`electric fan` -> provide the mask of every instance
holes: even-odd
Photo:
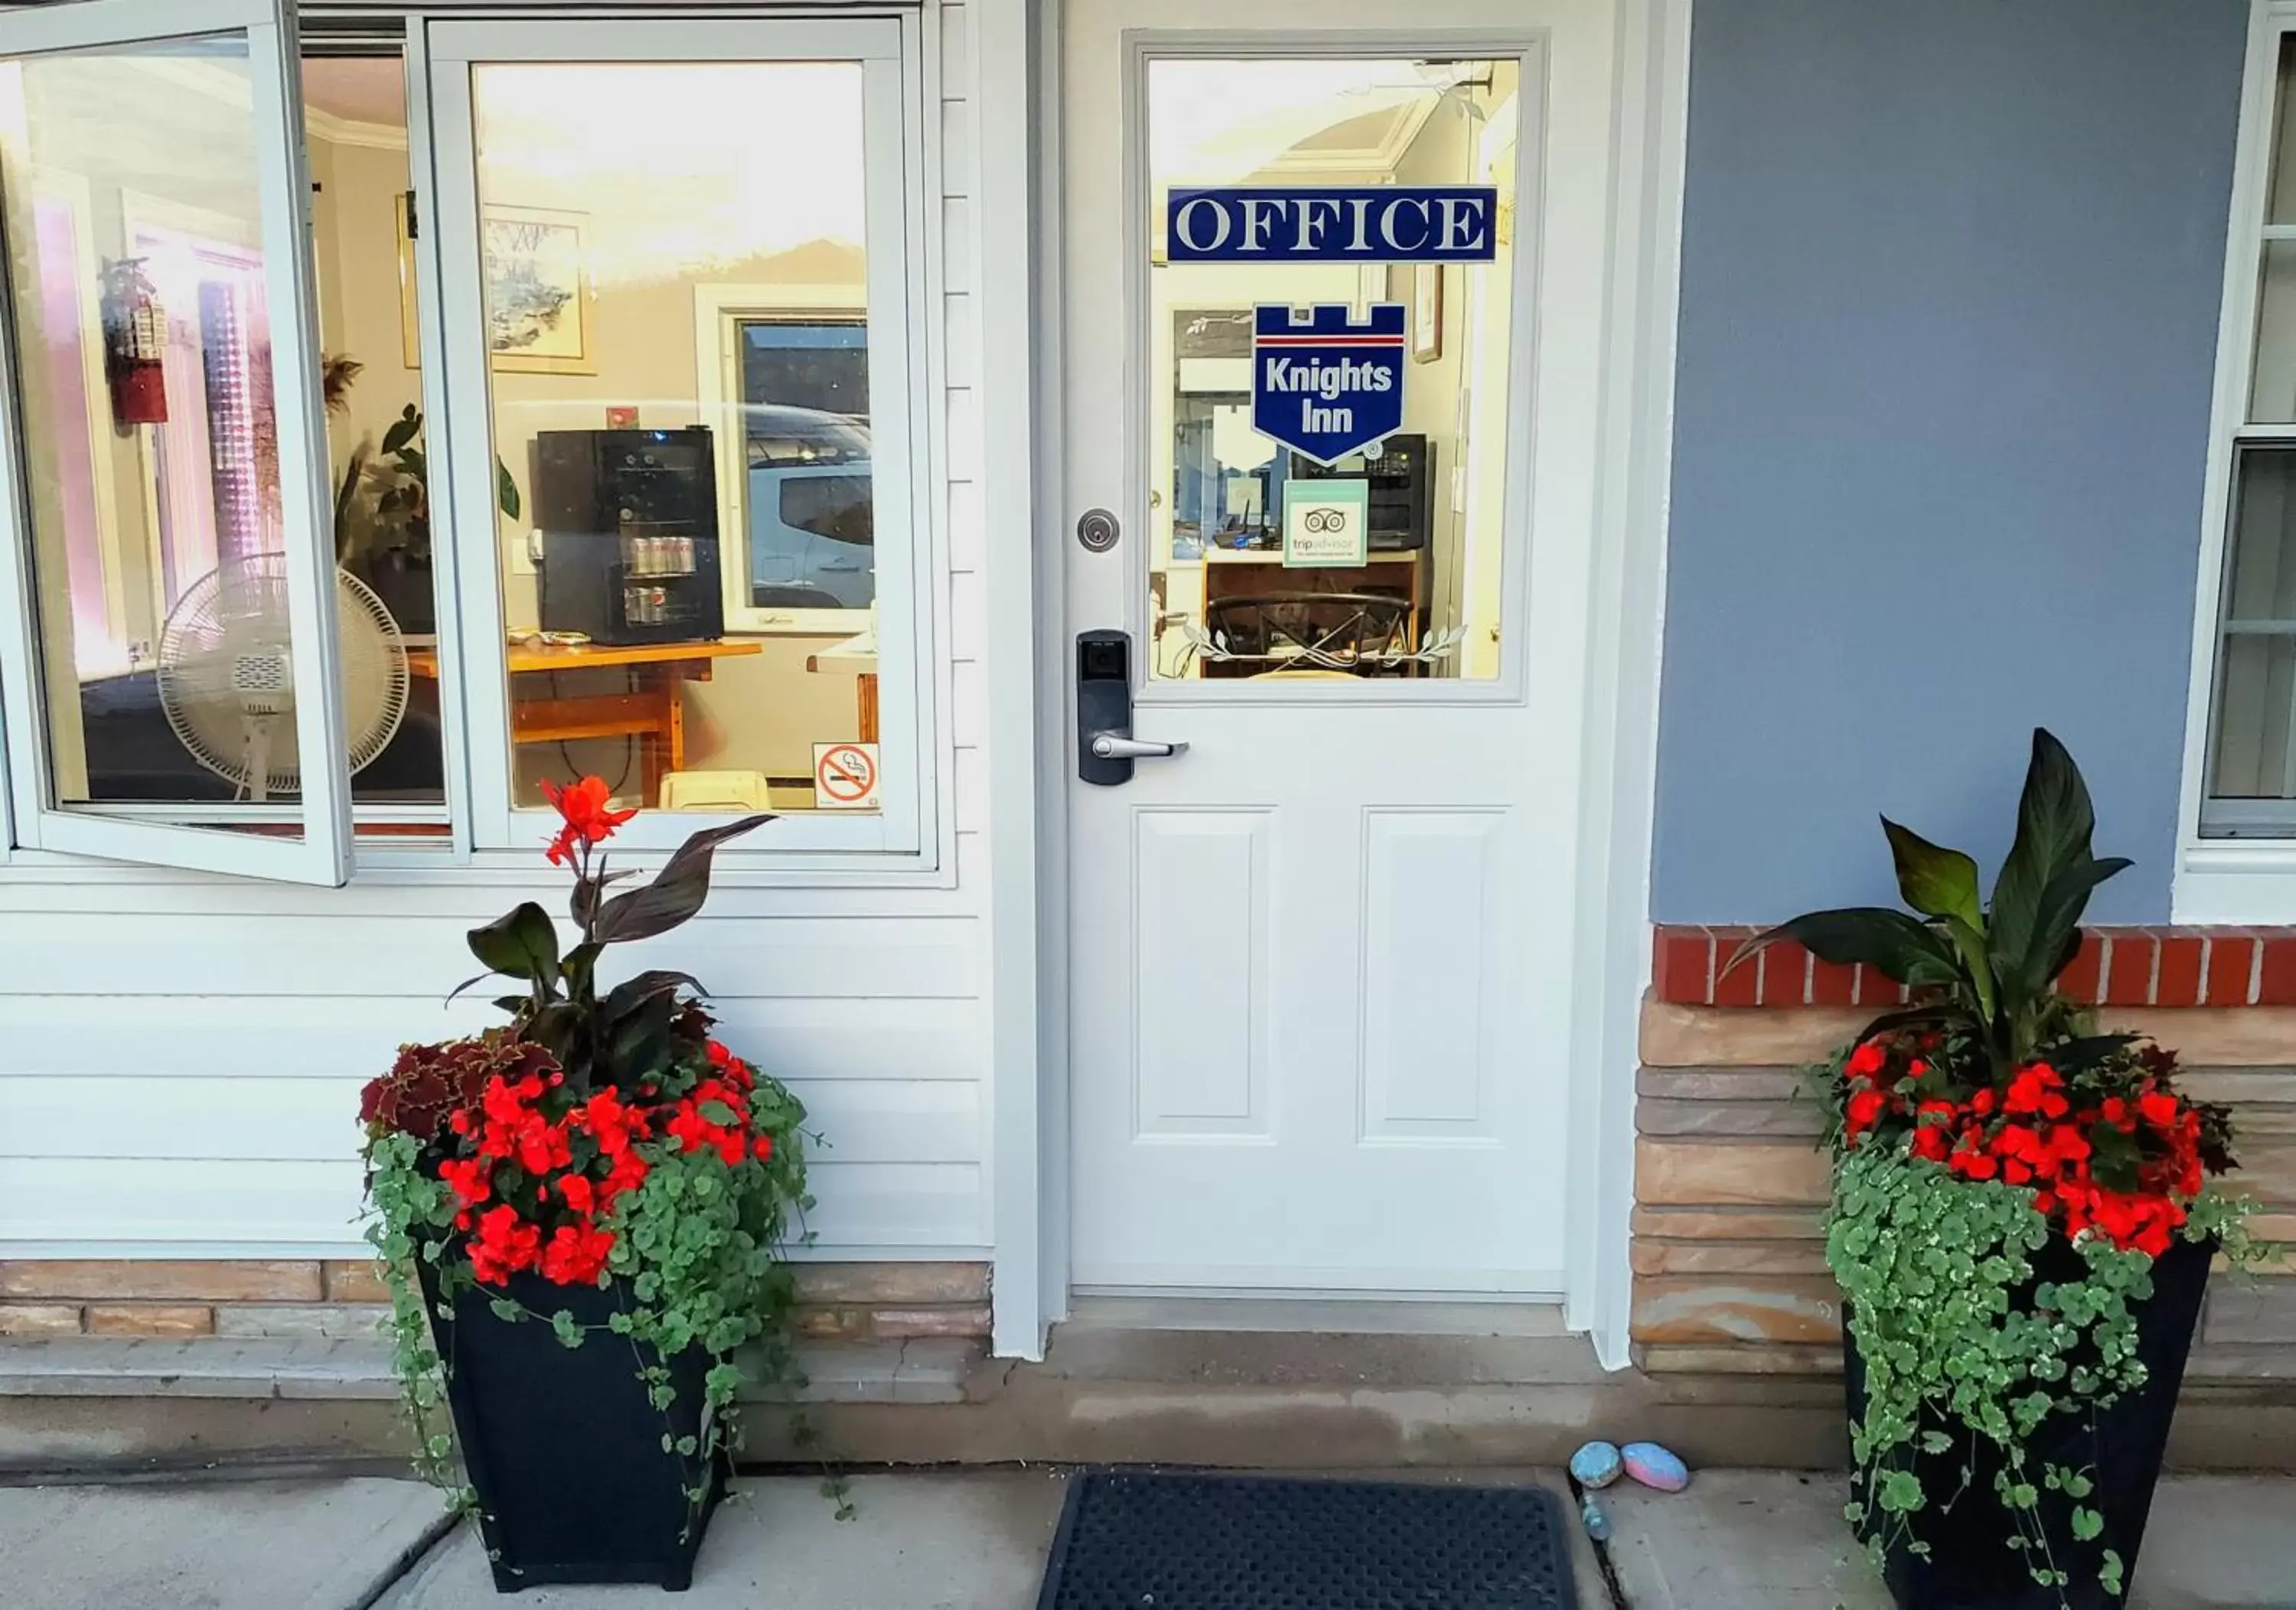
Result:
[[[162,630],[158,654],[157,686],[167,718],[180,741],[203,766],[238,787],[242,797],[258,802],[300,789],[285,555],[275,551],[228,560],[194,582],[170,610]],[[409,672],[403,638],[387,609],[367,584],[338,568],[335,596],[350,772],[358,772],[382,753],[401,723],[409,698]]]

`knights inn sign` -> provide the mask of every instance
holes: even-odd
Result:
[[[1396,263],[1492,261],[1496,256],[1497,192],[1493,186],[1319,186],[1172,189],[1167,201],[1167,260],[1240,262],[1280,259],[1313,262]]]
[[[1252,427],[1256,431],[1328,468],[1396,432],[1402,425],[1406,309],[1401,303],[1373,303],[1360,322],[1344,303],[1298,308],[1277,303],[1256,306],[1252,357]]]
[[[1167,194],[1166,262],[1409,264],[1488,262],[1496,259],[1497,191],[1492,186],[1258,186],[1172,189]],[[1250,419],[1255,431],[1326,467],[1377,445],[1402,427],[1408,309],[1398,302],[1375,302],[1357,315],[1344,305],[1262,303],[1254,309]]]

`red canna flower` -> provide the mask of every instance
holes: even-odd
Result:
[[[594,846],[608,838],[619,826],[637,814],[634,809],[616,811],[611,807],[611,789],[600,776],[589,775],[562,789],[545,780],[540,784],[546,798],[562,817],[563,824],[545,853],[553,864],[567,864],[572,858],[575,846]]]

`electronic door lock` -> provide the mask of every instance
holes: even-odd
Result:
[[[1077,709],[1079,779],[1098,786],[1118,786],[1131,780],[1136,760],[1175,756],[1186,751],[1186,742],[1160,742],[1136,739],[1132,734],[1131,639],[1121,631],[1102,630],[1081,633],[1077,639]]]

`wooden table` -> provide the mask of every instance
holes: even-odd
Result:
[[[877,743],[880,735],[878,653],[874,627],[808,656],[807,671],[817,674],[849,673],[855,675],[859,742]]]
[[[684,683],[711,681],[715,660],[760,654],[763,645],[755,642],[700,641],[640,645],[510,646],[507,657],[511,684],[511,742],[521,745],[633,735],[640,740],[644,801],[649,805],[658,805],[662,776],[685,768]],[[519,681],[539,675],[619,668],[626,670],[632,684],[626,691],[563,694]],[[409,647],[408,667],[414,675],[435,680],[439,672],[436,649]]]

